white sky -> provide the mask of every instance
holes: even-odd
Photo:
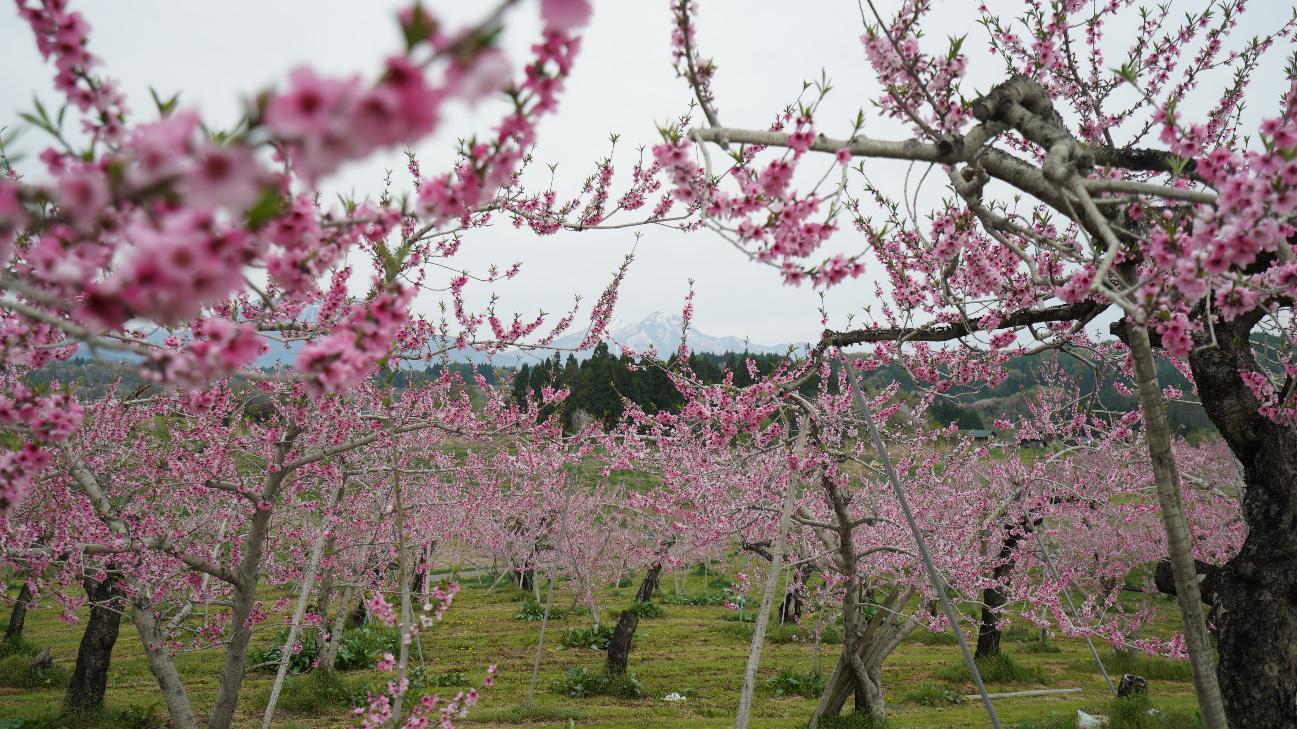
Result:
[[[197,106],[215,127],[235,122],[244,99],[284,78],[289,70],[304,63],[327,73],[374,78],[383,58],[400,49],[394,2],[327,0],[224,0],[218,3],[153,0],[100,0],[73,3],[92,24],[91,51],[106,62],[100,71],[122,83],[137,119],[152,118],[149,85],[168,95],[179,89],[183,106]],[[698,31],[701,50],[720,64],[715,89],[722,121],[728,125],[765,129],[777,111],[796,97],[803,82],[826,69],[836,89],[818,115],[818,132],[845,137],[858,107],[869,111],[878,90],[859,43],[862,28],[856,3],[849,0],[794,3],[771,0],[701,0]],[[683,113],[691,97],[688,87],[674,76],[670,60],[671,15],[666,0],[599,2],[558,113],[540,125],[538,162],[559,162],[556,189],[573,193],[607,150],[609,132],[620,133],[613,197],[623,189],[638,145],[657,142],[655,124]],[[774,270],[750,263],[715,235],[646,228],[623,291],[616,318],[632,322],[655,310],[678,313],[691,276],[697,283],[695,326],[711,335],[746,336],[759,343],[804,342],[819,337],[819,294],[808,286],[785,287]],[[525,262],[519,278],[497,285],[500,312],[566,311],[574,294],[581,294],[588,309],[635,240],[632,231],[599,231],[539,238],[504,224],[468,235],[457,264],[479,270],[489,263]],[[10,7],[0,10],[0,125],[18,123],[17,112],[30,109],[32,94],[53,103],[52,70],[42,64],[26,26]],[[941,46],[949,35],[969,34],[964,50],[973,60],[975,91],[985,90],[1004,77],[998,61],[978,62],[985,32],[974,21],[973,2],[942,2],[925,32]],[[500,107],[486,103],[474,113],[450,112],[440,132],[417,148],[425,174],[445,168],[456,137],[490,130]],[[404,170],[404,158],[396,151],[347,167],[325,183],[325,189],[377,194],[386,168]],[[508,14],[505,47],[518,67],[540,30],[535,3],[523,3]],[[1261,70],[1252,90],[1254,119],[1274,111],[1288,49],[1278,49]],[[873,284],[864,279],[838,286],[827,295],[835,325],[872,300]],[[426,2],[430,10],[455,23],[469,23],[496,2]],[[1267,31],[1288,3],[1261,3],[1245,19],[1239,36]],[[832,249],[854,251],[862,242],[849,225],[832,243]],[[896,125],[873,119],[865,128],[872,135],[900,138]],[[45,146],[35,131],[19,139],[18,151],[32,153]],[[1124,46],[1113,45],[1108,66],[1117,65]],[[1005,19],[1017,14],[1018,3],[1003,2]],[[488,292],[478,286],[470,300],[483,303]],[[1173,1],[1173,18],[1183,17],[1182,3]],[[435,300],[424,298],[420,308],[433,312]],[[897,166],[893,177],[898,187],[905,167]],[[888,12],[896,2],[881,2],[879,11]],[[874,176],[877,183],[888,179],[889,171]],[[408,187],[408,175],[394,177]]]

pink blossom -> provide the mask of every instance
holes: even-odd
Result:
[[[589,0],[541,0],[541,16],[547,27],[561,31],[569,31],[583,26],[588,23],[592,10]]]

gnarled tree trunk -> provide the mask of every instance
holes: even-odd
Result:
[[[1002,632],[999,626],[1002,607],[1006,601],[1007,580],[1015,565],[1017,547],[1022,538],[1022,534],[1016,530],[1010,530],[1003,540],[996,565],[991,573],[994,583],[983,590],[983,601],[975,657],[979,659],[999,655]]]
[[[857,603],[849,594],[844,597],[844,609],[858,611],[855,618],[844,618],[844,645],[833,672],[828,679],[812,718],[811,725],[816,726],[823,717],[836,715],[841,712],[848,698],[854,697],[854,708],[857,713],[868,714],[881,721],[886,717],[886,707],[881,680],[881,669],[884,662],[906,636],[917,627],[924,613],[920,611],[913,611],[906,615],[904,607],[914,594],[912,588],[891,590],[868,623],[862,623]]]
[[[115,576],[109,574],[102,582],[87,576],[82,580],[90,605],[90,615],[80,643],[75,666],[65,697],[68,708],[77,711],[92,711],[102,708],[105,694],[112,651],[118,637],[121,619],[126,605],[126,600],[117,589]]]
[[[1219,655],[1218,675],[1224,702],[1234,729],[1292,729],[1297,726],[1297,429],[1275,423],[1257,413],[1260,405],[1239,376],[1239,371],[1260,371],[1248,337],[1259,314],[1229,322],[1215,322],[1216,345],[1201,341],[1188,357],[1204,408],[1243,468],[1242,513],[1249,532],[1239,553],[1225,565],[1213,582]]]
[[[609,642],[606,665],[609,673],[626,673],[630,648],[640,617],[634,610],[624,610],[621,614]],[[659,561],[651,567],[638,589],[635,598],[636,602],[649,602],[656,588],[663,565]]]

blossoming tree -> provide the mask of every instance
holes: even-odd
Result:
[[[1297,677],[1297,607],[1291,570],[1297,483],[1292,306],[1297,265],[1292,256],[1297,87],[1282,95],[1277,112],[1254,132],[1241,121],[1253,72],[1273,48],[1292,41],[1295,20],[1286,17],[1271,34],[1241,42],[1232,37],[1243,3],[1210,3],[1178,20],[1167,6],[1155,10],[1066,2],[1030,8],[1013,24],[981,5],[969,15],[987,31],[983,53],[1004,64],[1004,80],[980,94],[967,76],[971,45],[962,37],[939,49],[922,33],[933,4],[911,0],[889,17],[865,2],[863,50],[883,89],[876,106],[915,136],[891,141],[864,133],[865,115],[848,122],[839,138],[824,135],[833,122],[816,118],[814,101],[784,111],[770,129],[722,125],[711,83],[718,65],[700,54],[693,2],[675,2],[677,70],[693,87],[707,123],[668,137],[653,153],[699,221],[760,262],[779,267],[787,281],[832,286],[861,275],[877,260],[882,303],[867,326],[824,335],[822,349],[870,344],[875,354],[904,360],[920,379],[962,384],[995,379],[1002,358],[1049,349],[1092,350],[1099,322],[1119,318],[1112,331],[1127,345],[1116,362],[1135,374],[1198,697],[1205,725],[1291,726]],[[1151,348],[1187,363],[1205,410],[1244,468],[1246,542],[1224,569],[1214,592],[1220,659],[1217,667],[1205,626],[1177,474]],[[922,165],[944,178],[946,196],[926,209],[916,190],[893,190],[875,182],[890,160]],[[866,238],[867,251],[821,255],[822,246],[845,221]],[[1134,30],[1130,45],[1114,47],[1104,33],[1122,24]],[[1190,98],[1207,99],[1201,119],[1188,119],[1181,109]],[[805,175],[805,188],[796,172],[815,166],[819,154],[833,157]]]

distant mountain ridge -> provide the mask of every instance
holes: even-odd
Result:
[[[654,311],[635,324],[613,322],[607,336],[610,351],[620,354],[624,346],[639,354],[645,353],[652,345],[662,359],[668,357],[679,348],[683,320],[680,315],[669,315],[659,311]],[[690,323],[686,341],[691,352],[722,354],[728,352],[762,354],[782,354],[788,352],[788,344],[772,345],[755,344],[734,336],[717,337],[701,332]],[[557,349],[573,349],[580,343],[585,334],[585,330],[557,338],[552,345]]]
[[[623,345],[642,355],[652,346],[656,348],[659,356],[665,359],[678,350],[682,323],[681,315],[669,315],[659,311],[651,313],[637,323],[629,324],[613,322],[607,336],[610,351],[620,355]],[[716,337],[701,332],[690,324],[687,341],[691,352],[718,354],[748,352],[754,354],[786,354],[790,345],[766,345],[749,343],[736,336]],[[300,342],[287,344],[268,337],[266,351],[255,360],[254,366],[261,368],[293,364],[302,346]],[[517,351],[500,352],[490,359],[495,366],[516,367],[524,361],[532,361],[547,350],[541,347],[522,357]],[[556,339],[549,351],[567,351],[577,348],[587,331],[583,329]],[[451,362],[480,364],[487,361],[486,355],[469,349],[458,349],[451,352]],[[101,358],[112,361],[137,361],[138,355],[109,351],[100,353]],[[171,333],[157,328],[145,338],[159,345]],[[579,360],[589,358],[589,350],[574,353]],[[183,338],[187,336],[187,331],[174,333]]]

